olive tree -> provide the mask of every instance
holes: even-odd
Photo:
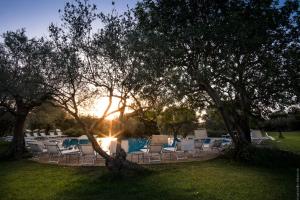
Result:
[[[44,84],[46,81],[45,70],[49,65],[49,57],[52,48],[50,44],[42,38],[40,39],[29,39],[25,34],[25,30],[22,29],[15,32],[8,32],[3,35],[4,42],[0,44],[0,106],[15,117],[15,122],[13,134],[13,139],[6,156],[17,159],[21,158],[25,150],[23,129],[26,118],[29,112],[34,108],[40,105],[47,100],[51,98],[52,92],[51,88]]]
[[[299,76],[299,68],[296,64],[295,52],[299,52],[299,4],[295,1],[288,1],[281,7],[274,1],[246,1],[242,0],[230,1],[163,1],[150,0],[140,2],[135,11],[137,19],[137,38],[136,42],[145,48],[141,50],[144,54],[144,62],[148,68],[159,71],[159,75],[173,92],[175,96],[193,101],[195,105],[205,106],[211,104],[217,107],[232,138],[237,149],[251,142],[249,120],[251,116],[258,117],[265,115],[269,109],[284,105],[288,105],[297,102],[294,76]],[[290,76],[290,71],[296,71],[295,75]],[[238,132],[236,136],[232,133],[236,130]]]
[[[99,153],[106,161],[106,166],[113,171],[118,171],[124,169],[142,169],[138,165],[127,160],[125,151],[119,148],[115,157],[107,154],[99,145],[93,136],[92,131],[94,125],[89,126],[81,120],[80,115],[83,115],[82,109],[91,101],[96,98],[104,97],[108,98],[108,104],[104,112],[98,121],[100,125],[110,114],[119,112],[120,116],[124,115],[127,100],[133,75],[132,74],[133,63],[128,61],[128,56],[125,49],[121,49],[123,39],[123,32],[129,27],[124,27],[119,19],[111,15],[100,14],[96,12],[96,6],[90,4],[86,1],[77,1],[74,3],[67,3],[61,14],[62,23],[60,27],[53,24],[49,27],[51,40],[54,46],[55,56],[52,57],[52,66],[48,73],[53,74],[55,71],[55,75],[47,84],[52,85],[55,92],[53,96],[55,101],[55,105],[63,108],[77,121],[91,142],[95,151]],[[120,98],[120,105],[115,111],[109,111],[111,106],[113,97]],[[100,23],[105,26],[98,30],[92,30],[92,24]]]

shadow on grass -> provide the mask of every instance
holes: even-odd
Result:
[[[148,166],[149,172],[135,174],[131,172],[125,173],[121,175],[110,174],[104,167],[67,167],[52,165],[34,163],[29,161],[9,162],[0,163],[0,199],[11,200],[27,199],[52,200],[91,200],[95,199],[104,200],[112,200],[116,199],[121,200],[148,200],[152,199],[157,200],[167,199],[178,200],[193,200],[200,199],[213,200],[224,199],[228,200],[243,199],[263,200],[282,199],[293,199],[295,194],[295,189],[294,170],[270,169],[248,166],[221,159],[211,160],[212,161],[185,163],[154,165]]]
[[[195,198],[191,195],[187,195],[187,192],[192,194],[192,191],[186,191],[178,189],[173,188],[172,184],[176,183],[169,183],[172,185],[162,185],[162,183],[167,182],[161,179],[161,175],[162,171],[155,171],[151,169],[145,172],[141,173],[136,173],[129,171],[125,173],[120,174],[116,174],[108,173],[105,169],[101,168],[106,172],[102,173],[98,173],[93,170],[95,169],[90,169],[91,171],[87,169],[77,171],[78,174],[87,173],[90,178],[86,179],[79,184],[71,185],[67,190],[60,193],[56,195],[56,199],[68,200],[81,199],[83,200],[88,199],[115,200],[113,199],[124,200],[133,200],[137,199],[141,200],[156,199],[154,200],[165,199],[172,199],[176,200],[189,199],[191,200],[199,198]]]

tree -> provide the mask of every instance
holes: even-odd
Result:
[[[60,122],[64,120],[66,116],[65,112],[62,109],[55,107],[48,103],[44,103],[38,107],[34,108],[29,114],[26,120],[26,127],[30,129],[45,129],[46,134],[51,129],[60,128],[62,128],[58,126]]]
[[[48,66],[49,56],[51,51],[51,47],[48,42],[43,39],[29,39],[25,34],[25,30],[24,29],[14,32],[8,32],[3,35],[4,42],[0,44],[0,106],[15,117],[13,140],[6,155],[17,159],[21,158],[25,151],[23,130],[25,121],[28,114],[32,109],[42,104],[43,102],[51,97],[52,90],[44,84],[45,80],[44,71]]]
[[[132,74],[132,70],[127,69],[133,66],[128,61],[125,54],[119,49],[123,36],[119,31],[127,30],[114,16],[107,16],[96,13],[96,6],[90,5],[87,1],[81,2],[76,0],[74,4],[67,3],[61,16],[62,24],[60,27],[52,24],[49,28],[51,40],[54,46],[55,54],[52,58],[52,67],[49,72],[51,74],[55,72],[55,76],[47,84],[54,87],[54,105],[65,109],[78,123],[91,142],[95,151],[105,159],[107,168],[114,172],[124,169],[141,169],[140,166],[127,160],[125,151],[119,148],[115,157],[110,156],[99,146],[92,133],[93,128],[96,124],[89,126],[81,118],[83,107],[96,97],[107,97],[109,102],[103,114],[97,122],[100,124],[105,121],[106,117],[111,114],[117,112],[122,116],[125,110],[127,97],[130,91],[126,85],[130,86]],[[92,33],[92,25],[99,17],[104,24],[104,28],[95,33]],[[120,107],[116,110],[109,112],[113,97],[118,97],[120,100]]]
[[[295,67],[296,58],[292,64],[288,66],[286,56],[289,49],[299,52],[299,37],[298,14],[299,4],[295,1],[288,1],[281,7],[274,1],[245,1],[241,0],[231,1],[148,1],[140,2],[135,10],[138,22],[136,30],[138,36],[137,43],[147,48],[142,49],[145,55],[144,62],[147,67],[156,70],[166,82],[175,95],[184,99],[190,97],[199,104],[205,106],[212,104],[218,108],[228,131],[231,135],[237,151],[251,142],[249,122],[250,118],[264,115],[271,108],[295,103],[296,87],[289,87],[295,82],[288,72],[287,67]],[[236,138],[233,133],[236,129],[238,133]],[[298,75],[299,68],[296,69]]]
[[[193,110],[183,107],[178,107],[174,106],[167,108],[158,116],[158,124],[162,133],[169,133],[173,134],[174,138],[174,141],[178,141],[178,137],[177,139],[178,134],[187,135],[187,134],[195,129],[197,123],[197,119],[196,114]]]
[[[218,109],[213,107],[209,107],[206,109],[206,113],[202,116],[203,120],[205,120],[205,127],[208,131],[209,132],[213,132],[213,135],[217,135],[220,136],[225,133],[226,133],[226,125],[225,127],[224,122],[222,118],[222,117],[218,111]]]
[[[5,109],[4,108],[0,108],[0,136],[2,136],[10,134],[13,132],[14,125],[15,123],[15,119],[13,115]]]

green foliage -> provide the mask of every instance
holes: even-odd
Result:
[[[1,105],[11,111],[17,106],[24,104],[23,107],[27,107],[30,109],[41,104],[45,100],[50,98],[52,92],[51,87],[49,87],[45,84],[46,80],[45,72],[50,65],[49,59],[51,56],[51,51],[52,49],[50,43],[42,38],[38,39],[35,38],[31,39],[26,36],[24,29],[13,32],[9,31],[3,34],[4,42],[0,44],[0,91]]]
[[[37,129],[44,129],[48,130],[50,129],[61,128],[59,125],[63,122],[66,116],[66,115],[64,111],[61,108],[55,107],[48,103],[45,103],[40,106],[34,109],[29,115],[26,120],[26,127],[32,130]]]
[[[15,124],[15,120],[14,116],[10,113],[5,111],[6,110],[0,109],[0,136],[6,135],[10,135],[13,131],[14,126]]]
[[[78,137],[84,134],[84,131],[82,129],[78,128],[68,128],[70,129],[66,129],[64,132],[64,134],[69,136],[72,137]]]
[[[203,120],[205,120],[205,128],[207,129],[208,133],[209,136],[214,137],[218,136],[219,137],[227,132],[226,127],[222,118],[222,117],[217,109],[212,107],[208,107],[210,108],[206,109],[206,113],[203,117]]]
[[[298,102],[297,98],[298,90],[295,86],[295,80],[299,80],[292,72],[299,75],[299,59],[294,55],[300,52],[299,38],[300,34],[299,23],[299,1],[286,1],[283,6],[278,6],[276,1],[247,1],[243,0],[231,1],[186,1],[150,0],[140,2],[135,10],[137,18],[137,43],[146,48],[143,49],[145,66],[155,71],[158,80],[164,80],[163,85],[173,92],[175,98],[192,104],[195,108],[206,107],[211,104],[218,108],[229,132],[237,131],[242,142],[235,142],[239,145],[250,141],[250,117],[255,116],[259,118],[268,114],[273,109]]]
[[[158,116],[157,121],[157,122],[162,134],[179,134],[186,135],[194,130],[197,125],[197,119],[195,111],[189,108],[172,106],[167,108]]]
[[[145,126],[144,123],[137,118],[130,118],[125,121],[124,122],[124,129],[125,129],[123,133],[123,137],[142,137],[147,136],[147,131],[148,131]]]
[[[275,112],[268,116],[270,118],[262,123],[265,130],[272,131],[290,131],[299,130],[300,128],[300,110],[298,109],[293,109],[292,111],[285,113],[287,112]]]
[[[237,160],[244,163],[252,165],[262,166],[267,167],[283,167],[281,168],[293,167],[295,168],[300,166],[300,155],[293,152],[286,151],[275,148],[263,147],[258,147],[250,145],[249,145],[240,150],[240,151],[237,158],[235,152],[236,154],[236,150],[232,148],[228,149],[225,155],[225,157],[230,158],[236,157]]]

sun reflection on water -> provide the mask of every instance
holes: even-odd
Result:
[[[111,148],[114,148],[112,144],[112,142],[117,141],[117,138],[113,137],[104,137],[100,138],[97,138],[97,141],[100,147],[109,154],[113,151],[112,150]]]

